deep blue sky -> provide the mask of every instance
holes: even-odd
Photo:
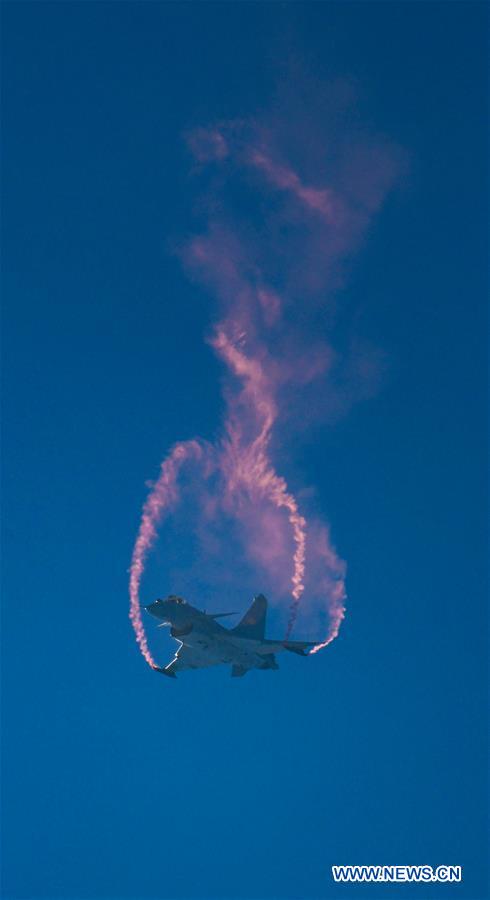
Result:
[[[335,4],[7,3],[3,5],[3,293],[4,297],[3,666],[3,897],[8,898],[224,898],[457,898],[485,899],[486,744],[485,501],[486,489],[485,144],[485,8],[477,3]],[[283,659],[281,671],[231,680],[226,669],[184,675],[174,684],[151,674],[137,651],[127,617],[127,569],[146,486],[175,439],[214,435],[220,416],[219,367],[201,338],[209,323],[209,304],[167,249],[190,228],[194,198],[181,134],[192,125],[251,114],[271,97],[282,58],[298,53],[319,80],[348,76],[358,82],[364,117],[407,151],[411,170],[381,214],[349,277],[349,301],[360,304],[369,337],[385,350],[391,365],[382,391],[333,428],[321,428],[301,461],[348,565],[349,613],[338,641],[311,660]],[[459,864],[465,868],[461,886],[334,887],[329,866],[342,863]]]

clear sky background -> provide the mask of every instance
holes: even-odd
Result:
[[[4,296],[3,571],[3,897],[8,898],[180,898],[184,900],[388,897],[485,899],[486,891],[486,520],[486,146],[485,6],[474,3],[362,3],[291,3],[7,3],[3,5],[3,292]],[[337,642],[312,659],[284,658],[280,672],[257,672],[233,681],[225,668],[181,676],[175,684],[151,674],[137,650],[128,619],[127,572],[148,478],[155,478],[161,458],[176,439],[214,436],[221,420],[220,366],[203,340],[212,314],[209,298],[186,278],[171,247],[190,230],[195,199],[182,134],[192,126],[247,116],[271,100],[283,62],[296,53],[320,82],[345,77],[357,83],[364,119],[404,149],[409,163],[406,175],[383,209],[349,272],[345,295],[361,309],[368,337],[387,354],[388,371],[380,391],[334,425],[319,427],[301,459],[302,480],[317,487],[317,499],[348,568],[348,614]],[[463,865],[461,885],[334,887],[329,866],[348,863]],[[171,658],[171,641],[161,636],[161,659]]]

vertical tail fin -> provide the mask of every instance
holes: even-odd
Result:
[[[267,601],[264,595],[261,594],[255,597],[248,611],[240,622],[232,631],[239,636],[246,638],[257,640],[263,640],[265,635],[265,628],[267,609]]]

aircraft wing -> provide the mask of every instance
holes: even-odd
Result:
[[[315,646],[314,642],[288,640],[277,641],[271,640],[264,640],[261,645],[257,648],[256,652],[259,654],[264,655],[271,653],[279,652],[283,650],[287,650],[303,656],[307,655],[311,648]]]
[[[180,645],[174,657],[168,665],[162,668],[156,666],[156,671],[171,677],[176,677],[176,672],[186,669],[194,669],[206,667],[216,664],[220,660],[215,660],[211,658],[199,647],[180,642]]]
[[[308,655],[309,650],[316,644],[313,642],[291,641],[287,640],[282,643],[285,649],[298,654],[304,656]]]

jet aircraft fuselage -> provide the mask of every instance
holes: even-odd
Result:
[[[165,600],[157,600],[145,608],[149,613],[160,620],[160,624],[169,626],[171,635],[181,643],[174,659],[165,667],[157,669],[160,673],[174,677],[177,671],[189,668],[193,669],[231,663],[233,677],[242,676],[250,669],[278,669],[274,654],[285,649],[303,655],[313,644],[309,642],[287,641],[273,641],[265,638],[265,624],[267,608],[267,600],[262,594],[255,598],[250,608],[240,623],[232,629],[226,629],[216,620],[231,613],[211,614],[198,610],[181,598],[171,595]]]

